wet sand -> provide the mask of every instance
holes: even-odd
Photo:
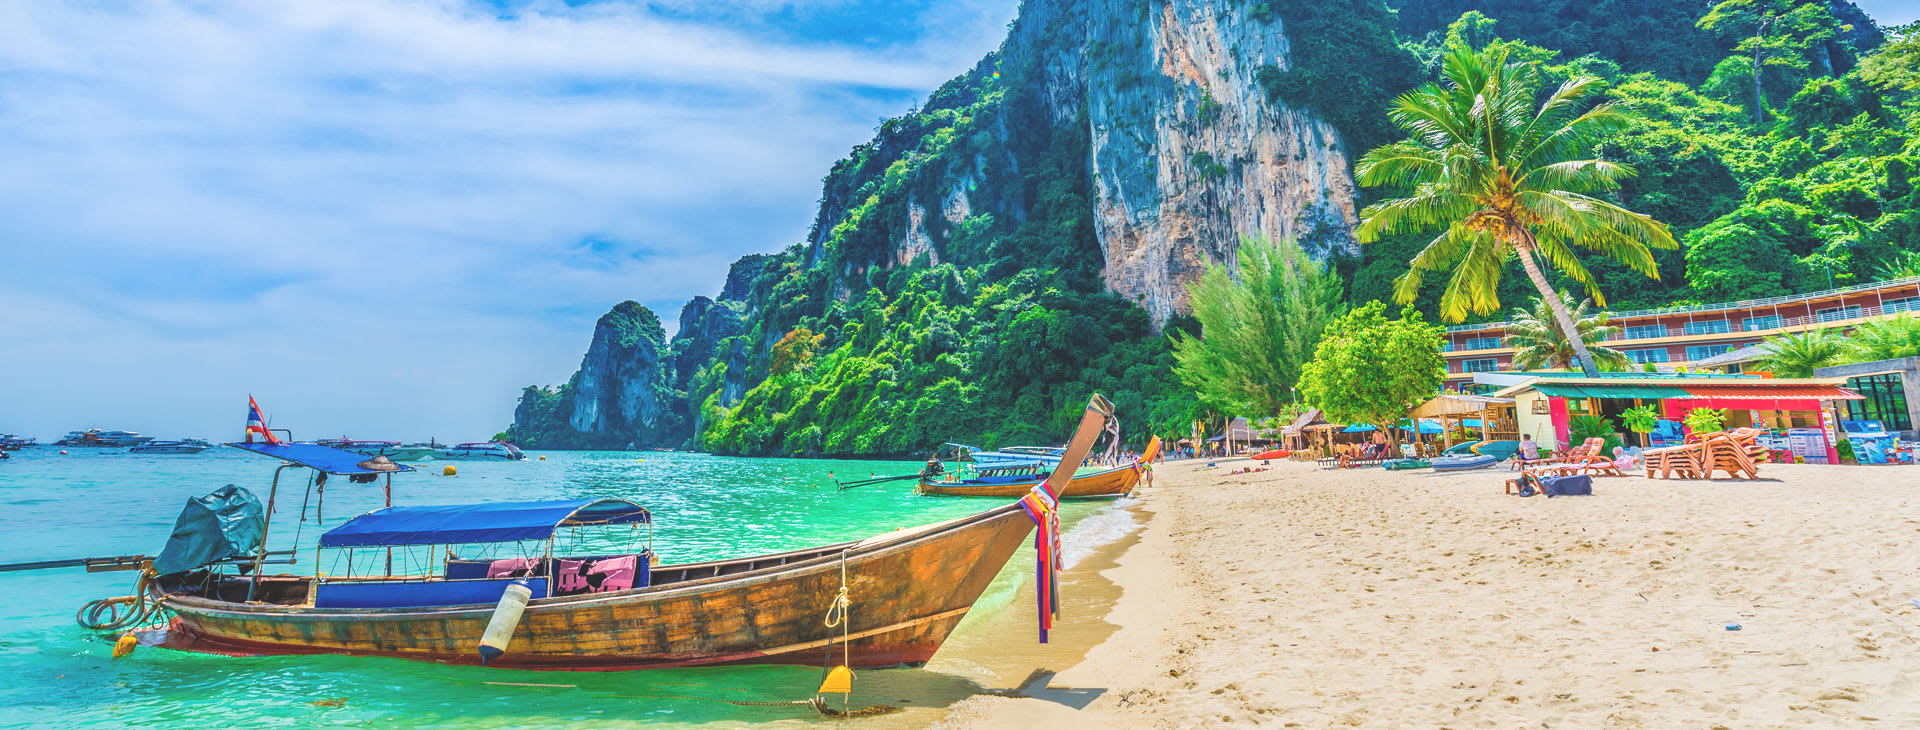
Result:
[[[1452,473],[1320,470],[1309,464],[1277,462],[1261,474],[1228,476],[1246,460],[1208,471],[1199,462],[1164,465],[1132,510],[1146,523],[1136,534],[1067,571],[1061,642],[1041,649],[1032,643],[1031,581],[1014,604],[960,635],[930,668],[972,663],[993,691],[950,703],[936,727],[1588,727],[1603,728],[1920,727],[1920,614],[1908,598],[1920,596],[1920,469],[1766,465],[1758,482],[1596,478],[1593,498],[1520,498],[1501,494],[1502,470]],[[902,713],[897,720],[924,727],[925,713]],[[1084,659],[1064,655],[1086,643]]]

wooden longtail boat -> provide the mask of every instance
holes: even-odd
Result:
[[[1138,459],[1127,465],[1106,470],[1073,476],[1057,495],[1064,499],[1116,498],[1128,495],[1140,481],[1159,451],[1159,438],[1154,437]],[[1046,475],[984,475],[971,478],[960,478],[956,476],[946,478],[923,478],[918,482],[921,494],[945,496],[970,496],[1016,498],[1024,495],[1045,479]]]
[[[1036,476],[985,476],[968,479],[945,480],[922,478],[919,483],[919,491],[926,495],[1019,498],[1045,479],[1044,475]],[[1136,463],[1107,470],[1074,476],[1059,494],[1061,499],[1116,498],[1129,494],[1141,478],[1140,465]]]
[[[851,664],[856,669],[920,664],[929,660],[1033,528],[1017,505],[1007,505],[967,518],[853,542],[736,560],[653,567],[650,586],[624,591],[536,598],[529,602],[506,651],[488,666],[528,669],[613,670],[728,664],[784,663],[822,665],[830,636],[837,641],[842,632],[824,626],[822,616],[840,589],[843,566],[853,605],[849,632]],[[190,573],[154,582],[155,600],[175,615],[166,629],[142,634],[143,643],[197,652],[239,655],[328,653],[395,657],[459,664],[481,663],[475,648],[495,610],[494,603],[394,608],[317,608],[310,576],[267,576],[254,604],[243,600],[252,582],[237,576],[219,581],[210,596],[197,589],[204,573]],[[832,647],[833,662],[841,660],[842,646]]]
[[[929,660],[1035,527],[1032,505],[1017,502],[961,519],[897,531],[861,540],[748,558],[656,566],[649,511],[634,502],[607,498],[463,505],[387,507],[352,518],[323,533],[315,550],[345,550],[345,576],[265,575],[266,542],[281,471],[299,466],[366,484],[385,472],[391,506],[391,474],[407,468],[313,443],[229,445],[282,460],[266,503],[232,485],[189,503],[162,554],[151,562],[133,596],[96,601],[81,613],[83,625],[110,631],[171,614],[165,623],[135,632],[142,644],[195,652],[230,655],[345,654],[524,669],[615,670],[715,665],[779,663],[876,668],[920,664]],[[570,557],[556,549],[556,534],[622,526],[635,535],[646,525],[646,547],[606,553],[604,541],[590,544],[596,554]],[[1113,409],[1096,394],[1052,480],[1058,486],[1079,467]],[[479,544],[491,550],[531,543],[540,547],[529,557],[483,560],[454,557]],[[413,574],[394,572],[394,558],[411,561],[421,547],[428,557]],[[380,565],[383,552],[386,567],[355,575],[359,564]]]

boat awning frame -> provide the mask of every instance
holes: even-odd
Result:
[[[644,507],[624,499],[604,498],[454,505],[390,507],[362,514],[322,534],[319,547],[340,548],[511,542],[549,538],[561,527],[598,526],[651,523],[651,515]]]
[[[371,470],[358,465],[371,458],[358,453],[312,443],[297,442],[287,443],[262,443],[234,442],[225,445],[254,453],[275,458],[335,475],[352,475],[394,473],[415,471],[413,467],[402,464],[394,464],[397,469]]]

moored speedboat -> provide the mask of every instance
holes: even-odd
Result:
[[[55,446],[71,446],[117,448],[137,446],[153,440],[153,437],[142,436],[136,432],[120,430],[103,430],[95,428],[82,431],[71,431],[61,439],[55,442]]]
[[[435,451],[432,456],[436,460],[525,460],[525,456],[519,449],[511,444],[496,442],[471,442],[458,444]]]
[[[210,443],[202,439],[165,440],[158,440],[150,441],[131,448],[129,453],[154,454],[196,454],[211,447]]]
[[[17,451],[23,448],[36,445],[37,439],[33,437],[22,437],[12,434],[0,434],[0,451]]]

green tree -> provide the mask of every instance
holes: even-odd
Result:
[[[1884,281],[1916,277],[1920,277],[1920,252],[1912,251],[1904,251],[1896,254],[1882,265],[1878,273],[1878,279]]]
[[[1660,416],[1654,405],[1650,404],[1643,404],[1624,410],[1621,414],[1622,425],[1631,432],[1642,435],[1642,443],[1645,443],[1644,434],[1650,433],[1657,428]]]
[[[1813,64],[1818,62],[1824,75],[1834,75],[1834,65],[1826,44],[1838,33],[1838,22],[1822,4],[1797,0],[1724,0],[1698,22],[1698,27],[1731,42],[1750,73],[1755,123],[1766,122],[1763,73],[1768,67],[1788,71],[1790,87],[1797,87]]]
[[[1801,332],[1777,335],[1767,338],[1764,344],[1769,353],[1759,362],[1761,369],[1767,370],[1780,377],[1797,378],[1813,377],[1814,369],[1834,364],[1844,352],[1844,342],[1827,330],[1823,328]]]
[[[1190,306],[1202,329],[1199,338],[1177,331],[1172,334],[1176,374],[1207,405],[1224,412],[1269,415],[1282,413],[1292,398],[1292,390],[1326,327],[1341,312],[1341,292],[1337,276],[1310,258],[1296,242],[1247,239],[1239,248],[1237,276],[1221,265],[1210,265],[1204,275],[1188,287]]]
[[[1538,73],[1534,64],[1508,64],[1504,50],[1481,53],[1452,52],[1445,62],[1446,85],[1431,84],[1395,100],[1390,117],[1412,139],[1370,150],[1356,166],[1360,183],[1408,188],[1410,195],[1367,206],[1355,235],[1363,244],[1397,232],[1444,229],[1410,261],[1410,270],[1396,282],[1396,299],[1404,304],[1416,300],[1425,273],[1452,269],[1453,275],[1440,300],[1441,317],[1450,322],[1498,310],[1497,288],[1508,261],[1516,257],[1541,297],[1553,307],[1554,320],[1568,335],[1584,372],[1597,375],[1597,366],[1536,258],[1542,258],[1604,306],[1606,300],[1573,249],[1584,248],[1620,262],[1652,279],[1660,276],[1649,248],[1677,248],[1666,225],[1591,194],[1615,189],[1634,170],[1619,163],[1585,157],[1602,136],[1626,127],[1635,117],[1610,102],[1582,109],[1601,82],[1596,77],[1576,75],[1535,106]]]
[[[1694,408],[1684,414],[1683,421],[1689,430],[1695,433],[1710,433],[1722,431],[1727,413],[1723,410],[1704,408]]]
[[[1507,345],[1517,349],[1513,361],[1516,368],[1528,370],[1542,368],[1571,368],[1574,361],[1575,352],[1564,331],[1554,321],[1553,309],[1546,301],[1536,298],[1532,308],[1516,311],[1506,328]],[[1591,300],[1583,300],[1575,307],[1571,296],[1560,291],[1561,306],[1572,310],[1570,316],[1575,323],[1575,328],[1597,365],[1624,369],[1629,363],[1627,356],[1619,351],[1599,344],[1622,330],[1607,324],[1607,314],[1589,315]]]
[[[1851,362],[1870,362],[1882,360],[1920,356],[1920,316],[1910,313],[1894,317],[1864,322],[1855,327],[1845,341],[1845,359]]]
[[[1447,365],[1439,349],[1444,329],[1426,321],[1420,313],[1409,311],[1401,319],[1389,320],[1384,315],[1384,303],[1371,302],[1334,321],[1317,347],[1313,358],[1303,370],[1300,387],[1302,397],[1334,422],[1375,424],[1385,434],[1414,407],[1433,396],[1445,378]]]

